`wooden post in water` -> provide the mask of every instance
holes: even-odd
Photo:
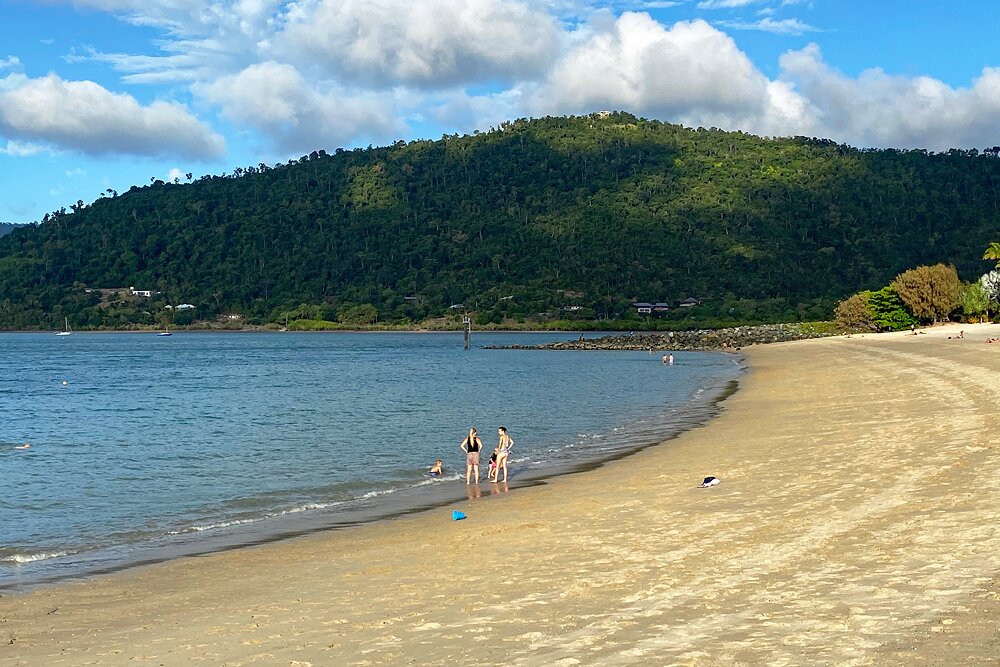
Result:
[[[463,324],[465,325],[464,334],[464,349],[468,350],[470,348],[471,334],[471,318],[466,315],[463,319]]]

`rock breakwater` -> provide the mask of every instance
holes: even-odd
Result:
[[[640,332],[591,338],[582,335],[579,339],[538,345],[489,346],[489,349],[591,350],[638,350],[673,351],[737,350],[745,346],[822,337],[831,335],[814,331],[799,324],[775,324],[771,325],[745,326],[721,329],[707,329],[666,332]]]

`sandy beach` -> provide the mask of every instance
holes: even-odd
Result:
[[[493,494],[485,483],[482,497],[427,512],[272,544],[171,562],[0,598],[0,665],[500,665],[1000,665],[1000,452],[995,445],[1000,428],[1000,345],[985,345],[985,338],[1000,335],[1000,325],[947,325],[916,336],[905,333],[833,338],[755,347],[747,351],[750,370],[718,419],[671,441],[587,472],[560,477],[543,485]],[[707,474],[723,480],[714,489],[695,488]],[[451,521],[453,508],[468,515],[465,521]]]

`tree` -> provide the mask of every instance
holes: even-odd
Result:
[[[983,260],[997,260],[996,268],[1000,270],[1000,242],[992,242],[989,243],[983,256]]]
[[[938,264],[933,266],[922,266],[900,273],[890,285],[913,315],[921,321],[935,323],[945,318],[958,306],[961,284],[954,266]]]
[[[850,331],[875,331],[876,327],[872,320],[871,313],[868,307],[869,299],[871,292],[863,291],[855,294],[840,302],[835,309],[835,322],[839,328]]]
[[[960,293],[959,300],[963,313],[968,317],[977,317],[982,321],[984,313],[988,313],[990,301],[990,296],[979,282],[975,282],[963,287]]]
[[[372,324],[378,320],[378,311],[372,304],[363,304],[361,305],[351,306],[341,313],[340,317],[340,321],[345,324],[354,325],[367,325]]]
[[[995,310],[1000,307],[1000,270],[995,270],[981,276],[979,283],[988,297],[988,306],[985,313],[986,318],[989,319],[989,306],[993,306]]]
[[[909,311],[900,297],[891,286],[868,293],[868,309],[872,322],[877,330],[883,331],[888,330],[897,331],[909,328],[917,323],[916,319]]]

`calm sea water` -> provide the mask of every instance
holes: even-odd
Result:
[[[677,353],[674,367],[663,366],[657,354],[622,352],[559,352],[486,350],[482,346],[566,340],[568,334],[476,334],[472,350],[464,351],[461,334],[407,334],[179,333],[169,338],[146,334],[0,334],[0,588],[17,587],[330,528],[466,498],[461,440],[474,424],[491,451],[498,425],[507,425],[515,441],[511,487],[591,462],[615,457],[707,419],[716,409],[712,400],[741,372],[736,359],[725,354]],[[435,458],[443,458],[448,476],[436,481],[424,474]],[[506,490],[483,483],[482,494]]]

